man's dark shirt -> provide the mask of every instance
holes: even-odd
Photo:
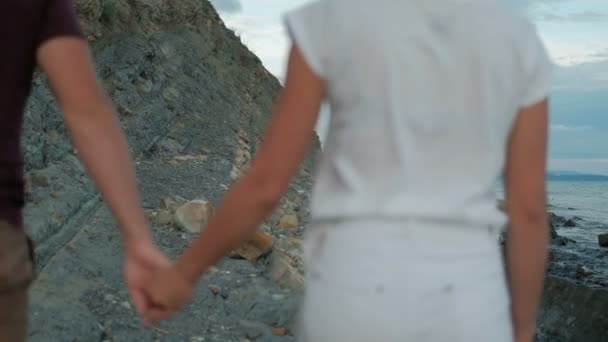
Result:
[[[0,221],[5,221],[17,225],[22,223],[21,213],[24,203],[23,160],[21,153],[20,142],[23,114],[28,96],[31,90],[31,84],[36,62],[36,53],[39,47],[51,39],[64,36],[83,37],[71,0],[0,0],[0,191]]]

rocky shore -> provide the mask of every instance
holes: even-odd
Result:
[[[580,236],[593,234],[585,230],[597,230],[599,224],[608,233],[608,224],[596,222],[589,222],[575,215],[569,216],[561,216],[549,211],[548,220],[550,227],[551,241],[548,267],[544,293],[540,314],[537,341],[542,342],[565,342],[608,341],[608,335],[608,315],[605,308],[608,303],[608,249],[603,242],[603,234],[598,235],[594,243],[589,243],[588,239],[581,241]],[[504,210],[504,204],[499,200],[498,207]],[[583,233],[572,233],[576,228]],[[503,233],[502,243],[506,237]]]
[[[569,232],[577,227],[584,231],[588,227],[594,226],[599,223],[588,222],[574,216],[566,218],[554,214],[550,215],[552,226],[555,232],[550,252],[550,259],[543,300],[540,313],[539,335],[540,341],[555,342],[578,341],[582,342],[591,341],[608,341],[608,314],[605,308],[608,304],[608,249],[601,245],[601,237],[594,243],[585,243],[576,238],[577,235]],[[608,225],[602,225],[608,232]]]

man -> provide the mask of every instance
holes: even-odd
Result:
[[[0,335],[2,341],[19,342],[27,339],[27,290],[32,278],[31,250],[22,226],[22,209],[24,201],[23,163],[20,148],[20,138],[23,112],[31,89],[32,76],[36,65],[45,73],[57,99],[80,156],[118,222],[122,233],[125,251],[124,276],[133,303],[140,313],[147,305],[141,285],[150,272],[169,263],[156,248],[146,224],[136,188],[135,179],[125,138],[120,129],[112,105],[98,85],[87,44],[79,27],[72,0],[2,0],[0,4],[0,100]]]

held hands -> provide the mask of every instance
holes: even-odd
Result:
[[[151,305],[143,315],[144,323],[149,325],[161,320],[167,319],[179,311],[190,301],[196,284],[188,280],[178,269],[175,264],[155,272],[149,277],[146,285],[144,291]]]
[[[174,266],[153,243],[146,241],[140,241],[128,246],[126,250],[124,265],[124,278],[132,302],[136,311],[145,325],[149,325],[157,321],[167,319],[176,313],[190,300],[195,285],[180,274]]]
[[[142,317],[151,305],[150,301],[144,291],[145,286],[148,282],[148,278],[155,272],[167,268],[171,265],[170,261],[149,241],[139,241],[127,246],[123,268],[124,278],[127,289],[132,302],[138,315]]]

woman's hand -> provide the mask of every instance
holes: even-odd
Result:
[[[166,319],[172,316],[182,309],[191,299],[196,283],[191,282],[182,275],[174,265],[165,268],[154,273],[149,277],[143,291],[151,305],[143,315],[144,322],[147,326],[158,321]]]

